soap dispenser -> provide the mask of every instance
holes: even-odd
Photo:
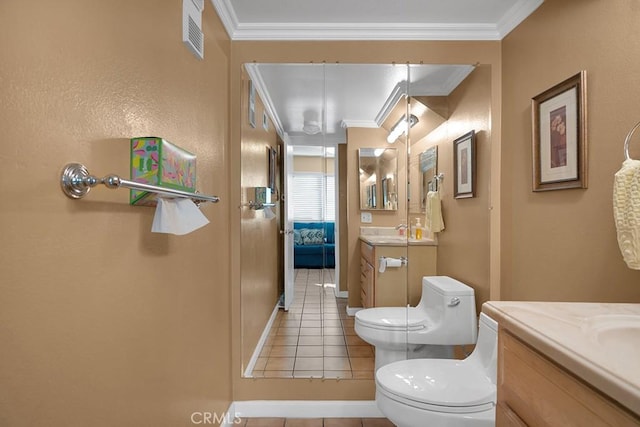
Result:
[[[423,230],[421,224],[419,216],[417,219],[416,217],[415,233],[415,237],[417,240],[421,240],[422,238]]]

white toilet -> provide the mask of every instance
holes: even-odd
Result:
[[[377,307],[358,311],[355,316],[355,332],[365,341],[375,347],[375,370],[389,363],[402,360],[418,358],[453,358],[453,345],[475,344],[477,336],[477,324],[474,289],[448,276],[425,276],[422,280],[422,293],[420,303],[415,307]]]
[[[437,359],[417,359],[395,362],[384,366],[376,371],[376,403],[383,414],[398,427],[422,427],[427,426],[450,427],[495,427],[497,352],[497,323],[481,312],[479,336],[476,347],[470,356],[463,360]]]

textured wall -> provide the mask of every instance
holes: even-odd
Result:
[[[613,175],[620,168],[623,157],[623,141],[630,128],[640,120],[638,101],[640,94],[640,56],[636,55],[640,47],[640,39],[637,25],[640,20],[640,5],[635,1],[602,2],[571,0],[546,0],[535,13],[503,40],[503,177],[502,181],[503,225],[503,239],[502,286],[505,299],[563,301],[617,301],[640,302],[640,272],[629,270],[624,264],[617,245],[612,208]],[[533,193],[532,188],[531,131],[530,105],[531,98],[580,71],[587,70],[587,124],[589,163],[589,188]],[[635,136],[634,157],[640,159],[640,144]]]
[[[229,67],[230,43],[210,4],[203,16],[206,60],[198,61],[181,42],[181,1],[96,1],[64,0],[55,2],[10,0],[0,3],[0,86],[2,91],[0,107],[1,149],[0,187],[4,201],[0,205],[0,402],[0,425],[103,426],[190,426],[192,411],[226,411],[230,402],[230,343],[227,164]],[[190,235],[180,237],[150,233],[154,209],[128,206],[128,191],[96,188],[84,199],[76,202],[62,195],[58,181],[63,164],[72,161],[84,162],[92,173],[100,176],[111,172],[129,177],[129,137],[159,135],[198,155],[198,189],[204,193],[220,195],[222,203],[201,207],[212,223]]]

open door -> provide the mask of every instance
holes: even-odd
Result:
[[[283,194],[285,195],[283,209],[283,227],[282,231],[284,243],[284,308],[287,312],[294,299],[294,284],[295,280],[294,273],[294,248],[293,215],[293,206],[289,202],[291,199],[292,183],[293,177],[291,172],[293,165],[293,149],[289,137],[285,134],[283,141],[283,165],[284,183]]]

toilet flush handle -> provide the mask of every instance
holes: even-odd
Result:
[[[460,304],[460,299],[456,297],[455,297],[451,299],[448,305],[450,307],[454,307]]]

